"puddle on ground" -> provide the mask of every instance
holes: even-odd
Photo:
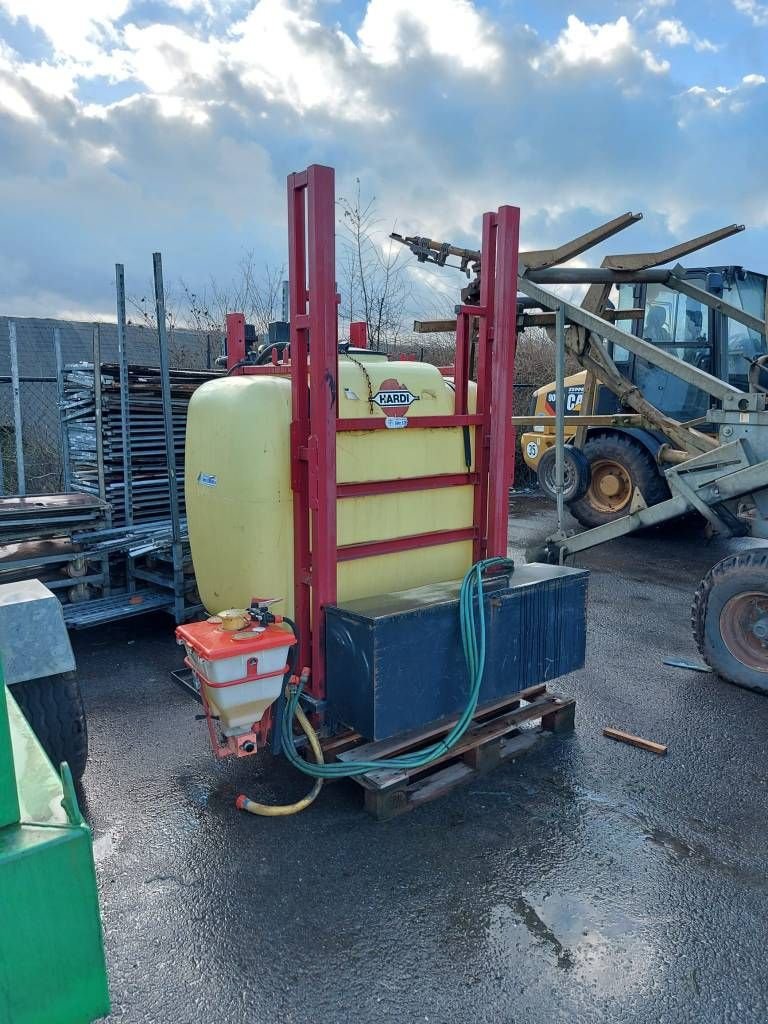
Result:
[[[545,923],[531,904],[524,897],[520,896],[514,901],[512,908],[533,937],[550,946],[556,956],[556,962],[558,967],[565,970],[571,969],[575,963],[570,950],[566,949],[551,928]]]
[[[626,991],[640,991],[653,982],[662,950],[653,936],[658,920],[650,921],[622,910],[607,900],[596,906],[580,896],[549,894],[535,896],[529,893],[520,895],[509,903],[497,904],[492,910],[488,933],[489,944],[497,956],[514,959],[537,952],[542,958],[557,969],[574,973],[580,983],[588,984],[596,991],[616,991],[617,986]]]

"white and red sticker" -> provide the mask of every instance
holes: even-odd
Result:
[[[381,408],[390,418],[403,418],[413,402],[420,399],[393,377],[382,382],[378,391],[371,400]]]

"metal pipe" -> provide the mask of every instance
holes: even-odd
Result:
[[[121,427],[123,447],[124,509],[125,525],[132,526],[133,519],[132,457],[130,439],[130,422],[126,320],[126,310],[124,266],[118,263],[115,268],[117,317],[118,361],[119,365]]]
[[[66,419],[64,412],[64,368],[61,344],[61,330],[56,326],[53,330],[53,341],[56,369],[56,385],[62,453],[63,485],[65,492],[69,492],[71,488],[71,466]]]
[[[518,289],[541,302],[542,308],[555,309],[562,304],[567,314],[568,320],[585,328],[597,337],[611,341],[641,357],[652,365],[657,366],[717,399],[722,400],[736,394],[743,394],[739,389],[672,355],[662,348],[635,336],[607,322],[601,318],[574,304],[565,302],[557,295],[539,287],[527,278],[518,277]]]
[[[93,325],[92,346],[92,353],[94,376],[94,403],[98,486],[99,496],[103,501],[107,502],[104,458],[101,359],[100,332],[100,326],[97,322]],[[105,517],[109,527],[112,523],[111,506],[109,506]]]
[[[14,420],[15,454],[17,477],[17,493],[21,496],[26,495],[26,485],[23,444],[21,406],[16,328],[15,321],[8,321],[12,386],[12,396]]]
[[[562,532],[564,515],[564,462],[565,426],[564,422],[565,410],[565,308],[560,304],[555,311],[556,319],[555,339],[556,343],[555,360],[556,390],[555,423],[556,447],[556,494],[558,531]]]
[[[185,598],[179,498],[173,425],[173,416],[163,279],[161,254],[157,251],[153,256],[154,286],[155,292],[162,402],[172,531],[173,542],[171,546],[173,561],[174,595],[174,612],[177,623],[183,621]]]
[[[166,458],[170,492],[170,502],[172,529],[174,541],[179,541],[181,534],[173,425],[166,318],[161,253],[153,253],[153,262],[160,372]]]
[[[558,267],[539,270],[529,270],[525,276],[527,280],[543,284],[614,284],[630,282],[665,284],[670,276],[670,269],[652,269],[641,271],[624,271],[601,268],[580,268]]]
[[[761,334],[766,335],[766,324],[763,320],[688,282],[677,272],[668,268],[652,269],[641,271],[619,271],[601,268],[556,268],[537,271],[527,271],[524,279],[544,284],[608,284],[629,283],[654,283],[663,284],[710,308],[717,310],[726,316]],[[621,311],[615,311],[620,318]]]

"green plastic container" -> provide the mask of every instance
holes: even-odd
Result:
[[[0,667],[0,1024],[87,1024],[108,1014],[110,1006],[90,830],[80,813],[68,767],[63,765],[60,779],[3,682]]]

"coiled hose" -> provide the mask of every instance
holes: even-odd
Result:
[[[477,562],[466,574],[462,582],[459,601],[460,623],[463,651],[470,679],[470,693],[464,710],[455,725],[446,736],[437,742],[415,753],[373,761],[348,761],[341,764],[312,764],[300,757],[296,750],[292,730],[293,717],[298,715],[302,686],[288,686],[286,706],[282,718],[282,736],[284,753],[294,766],[307,774],[317,778],[335,778],[357,776],[372,770],[385,769],[406,769],[423,767],[448,752],[464,735],[476,712],[484,672],[486,652],[486,629],[484,604],[482,598],[482,576],[489,568],[513,570],[514,563],[508,559],[497,557]]]
[[[471,567],[462,581],[459,600],[460,624],[463,652],[470,680],[470,693],[463,712],[449,733],[439,741],[415,753],[372,761],[348,761],[341,764],[325,764],[317,735],[300,706],[303,683],[286,685],[286,701],[280,724],[283,751],[290,762],[299,770],[317,779],[315,786],[303,800],[291,805],[273,806],[254,803],[244,796],[238,797],[237,806],[254,813],[272,815],[293,814],[309,805],[316,797],[323,780],[358,776],[372,770],[389,769],[396,770],[421,768],[447,753],[464,735],[476,712],[484,673],[486,654],[486,628],[482,586],[483,574],[490,569],[511,571],[515,566],[511,559],[496,557],[480,561]],[[296,749],[293,727],[295,717],[308,739],[315,758],[314,764],[301,757]]]

